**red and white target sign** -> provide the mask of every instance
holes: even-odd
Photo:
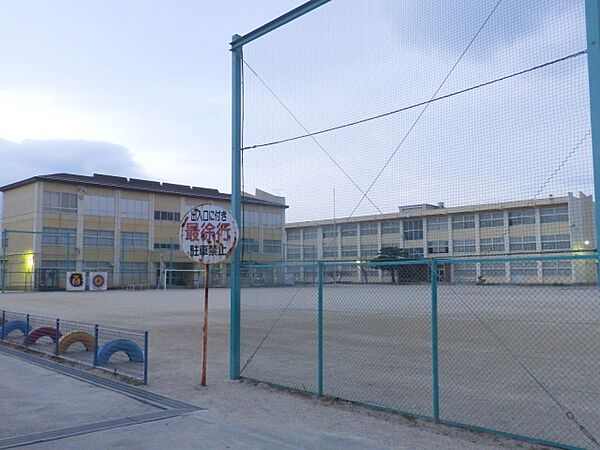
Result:
[[[180,224],[180,249],[192,260],[205,264],[214,264],[226,261],[232,254],[238,244],[239,236],[238,225],[230,211],[222,207],[212,204],[205,204],[190,209],[183,217]]]

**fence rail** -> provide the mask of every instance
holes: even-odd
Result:
[[[44,354],[90,366],[137,380],[148,384],[148,331],[138,331],[82,322],[65,320],[2,310],[0,328],[0,341],[31,349]]]
[[[508,435],[538,443],[585,448],[592,444],[588,436],[600,436],[600,413],[596,406],[600,400],[600,360],[596,355],[600,344],[600,291],[595,283],[596,255],[577,255],[552,257],[405,261],[381,263],[321,263],[302,265],[243,266],[243,270],[264,271],[263,279],[271,283],[241,288],[241,377],[469,428]],[[304,274],[315,272],[315,283],[306,283]]]

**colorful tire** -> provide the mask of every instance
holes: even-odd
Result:
[[[86,351],[93,351],[95,346],[95,340],[93,336],[86,332],[80,331],[75,331],[66,334],[60,338],[59,345],[59,353],[65,353],[71,345],[77,343],[82,343],[85,347]]]
[[[36,343],[40,338],[45,336],[49,337],[56,343],[60,339],[61,335],[59,331],[52,327],[40,327],[35,329],[29,333],[26,339],[26,345],[32,345]]]
[[[133,341],[126,339],[116,339],[105,344],[98,350],[97,365],[106,365],[114,353],[121,351],[127,354],[130,361],[138,363],[144,363],[144,358],[143,353],[140,347]]]

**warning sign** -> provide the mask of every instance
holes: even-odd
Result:
[[[195,261],[206,265],[224,262],[231,256],[238,243],[239,236],[238,225],[230,211],[214,204],[205,204],[193,208],[183,216],[180,226],[180,249],[190,258]]]

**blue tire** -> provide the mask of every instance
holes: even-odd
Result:
[[[121,351],[127,354],[130,361],[138,363],[144,363],[144,358],[143,353],[140,347],[133,341],[126,339],[116,339],[105,344],[98,350],[97,365],[106,365],[114,353]]]

